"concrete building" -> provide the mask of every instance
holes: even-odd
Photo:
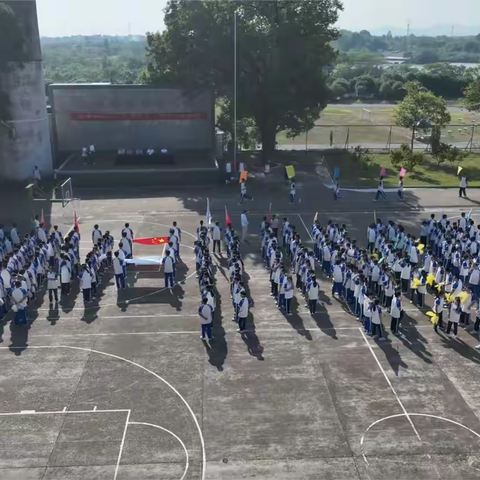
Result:
[[[213,152],[215,147],[214,110],[213,92],[200,92],[194,94],[177,89],[169,89],[140,85],[78,84],[52,84],[49,88],[49,97],[51,102],[54,146],[60,160],[72,153],[79,153],[82,147],[93,143],[96,147],[97,152],[115,152],[119,149],[131,150],[152,148],[157,151],[164,149],[173,152]]]
[[[21,62],[14,57],[8,65],[8,69],[0,73],[0,90],[9,97],[8,118],[1,119],[0,126],[0,181],[24,181],[32,178],[33,166],[38,165],[44,176],[51,175],[53,171],[50,130],[46,107],[46,102],[40,41],[35,0],[2,0],[13,12],[23,35],[23,57]]]

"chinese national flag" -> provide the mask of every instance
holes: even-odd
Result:
[[[227,208],[225,205],[225,221],[227,226],[230,226],[231,224],[231,220],[227,210]]]
[[[158,245],[167,244],[168,242],[168,237],[150,237],[148,238],[135,238],[132,243],[135,243],[145,245]]]

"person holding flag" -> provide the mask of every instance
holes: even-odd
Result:
[[[211,232],[213,243],[213,253],[217,252],[216,251],[216,248],[218,248],[218,252],[221,256],[221,236],[222,230],[219,225],[219,224],[218,220],[212,228],[211,227]]]

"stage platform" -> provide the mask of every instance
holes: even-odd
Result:
[[[221,170],[212,153],[199,152],[201,153],[175,153],[175,164],[160,164],[146,165],[141,163],[133,164],[118,165],[116,153],[108,154],[97,153],[95,157],[95,163],[84,163],[83,159],[80,154],[71,154],[55,172],[55,179],[71,178],[77,187],[128,186],[174,185],[215,184],[222,181]]]

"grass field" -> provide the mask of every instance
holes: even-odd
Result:
[[[345,105],[339,106],[333,105],[327,107],[322,113],[321,118],[316,122],[316,126],[308,132],[308,145],[330,145],[330,132],[333,131],[334,145],[338,148],[343,148],[348,141],[348,146],[375,144],[379,146],[387,146],[391,132],[390,144],[398,144],[410,141],[411,132],[403,128],[394,126],[394,106],[388,107],[370,107],[369,109],[372,113],[371,119],[364,118],[363,108]],[[480,123],[480,116],[464,112],[451,112],[452,119],[451,124],[456,126],[447,126],[443,131],[442,140],[447,143],[466,143],[470,141],[472,124]],[[294,138],[287,138],[285,132],[280,132],[277,137],[278,145],[305,145],[307,141],[306,133]],[[480,128],[477,128],[474,137],[474,142],[480,146]]]
[[[332,173],[337,166],[340,170],[340,185],[346,187],[373,187],[377,185],[378,177],[382,167],[386,168],[387,176],[384,183],[386,187],[396,187],[398,183],[398,170],[392,166],[389,154],[374,155],[372,164],[367,168],[354,161],[349,154],[327,154],[325,157]],[[406,187],[418,186],[441,187],[458,187],[457,167],[446,163],[440,166],[427,154],[425,163],[412,174],[408,173],[404,182]],[[480,154],[471,154],[461,164],[469,179],[469,186],[480,187]]]

